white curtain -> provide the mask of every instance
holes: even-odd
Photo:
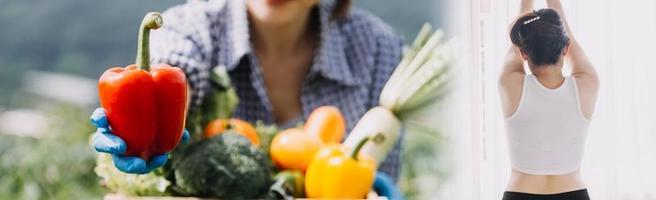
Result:
[[[656,1],[639,0],[563,0],[566,14],[574,33],[600,74],[601,88],[595,114],[588,137],[582,172],[592,198],[596,200],[651,200],[656,198],[656,49]],[[453,24],[450,28],[461,41],[462,61],[460,67],[460,84],[455,98],[460,99],[454,104],[453,134],[449,136],[461,146],[454,147],[454,163],[459,165],[450,181],[454,191],[468,191],[472,194],[450,194],[451,199],[500,199],[507,184],[510,171],[506,141],[497,87],[497,81],[503,58],[510,44],[507,33],[508,24],[518,15],[519,0],[471,0],[454,4],[450,18]],[[545,6],[544,1],[536,0],[536,10]]]

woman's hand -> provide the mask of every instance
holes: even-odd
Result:
[[[153,156],[148,162],[139,157],[135,156],[125,156],[124,154],[127,149],[127,145],[125,141],[112,133],[105,111],[102,107],[95,110],[90,118],[91,123],[97,128],[96,132],[93,137],[93,145],[96,151],[111,154],[116,168],[126,173],[139,174],[145,174],[165,164],[168,158],[168,153]],[[185,142],[189,140],[189,133],[185,128],[181,142]]]

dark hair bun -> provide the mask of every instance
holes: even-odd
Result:
[[[510,32],[510,38],[513,44],[519,48],[524,53],[528,55],[530,62],[537,66],[552,64],[555,64],[559,61],[563,51],[567,46],[569,42],[569,38],[566,33],[563,23],[560,18],[559,14],[554,9],[540,9],[540,10],[532,12],[520,17],[513,25]]]

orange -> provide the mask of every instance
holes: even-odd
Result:
[[[301,129],[294,128],[292,129],[288,129],[277,134],[273,139],[270,146],[270,156],[276,166],[281,169],[286,170],[299,170],[305,172],[308,165],[313,158],[315,153],[320,149],[321,142],[307,134]]]

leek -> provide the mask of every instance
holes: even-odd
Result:
[[[450,45],[441,43],[444,33],[440,31],[433,31],[430,25],[426,24],[422,27],[414,41],[404,52],[404,56],[384,87],[379,98],[379,106],[370,109],[358,122],[344,142],[347,147],[354,148],[358,141],[377,134],[383,135],[384,141],[377,143],[367,143],[361,151],[375,158],[380,164],[393,148],[398,140],[402,126],[417,126],[406,119],[410,113],[427,107],[436,102],[447,93],[450,80],[449,69],[453,64],[452,53]]]

